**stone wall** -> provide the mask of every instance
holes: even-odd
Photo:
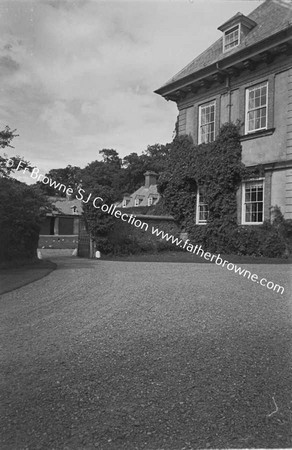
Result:
[[[78,244],[78,235],[43,235],[39,237],[38,248],[43,249],[41,248],[52,249],[73,249],[77,248]]]

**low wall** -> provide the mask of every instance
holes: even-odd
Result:
[[[73,249],[77,248],[78,244],[78,235],[40,235],[39,239],[38,248],[55,249]]]

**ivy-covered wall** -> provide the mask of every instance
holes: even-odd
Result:
[[[158,187],[167,209],[174,217],[183,230],[187,232],[192,241],[202,244],[207,251],[275,257],[287,255],[290,247],[291,231],[291,225],[289,221],[285,221],[279,210],[275,209],[276,220],[272,223],[266,221],[263,225],[251,226],[242,226],[238,224],[237,215],[237,192],[243,180],[264,175],[263,167],[247,168],[242,162],[242,150],[240,141],[239,126],[230,123],[222,126],[218,138],[213,142],[208,144],[194,145],[191,136],[179,136],[174,139],[166,165],[166,171],[160,176]],[[206,225],[195,225],[197,193],[198,188],[203,195],[209,210],[209,217]]]

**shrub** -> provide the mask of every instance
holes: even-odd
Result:
[[[20,260],[31,260],[37,258],[37,248],[41,221],[47,211],[48,203],[38,190],[25,184],[9,178],[1,178],[0,183],[0,261],[5,262]]]

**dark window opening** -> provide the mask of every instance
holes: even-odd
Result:
[[[52,217],[50,219],[50,233],[48,234],[53,235],[54,235],[54,231],[55,219],[56,218]]]

